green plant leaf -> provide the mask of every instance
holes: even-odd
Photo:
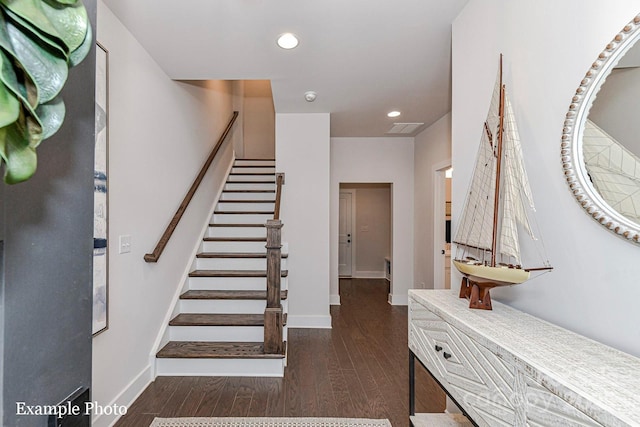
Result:
[[[64,44],[69,52],[76,50],[84,41],[86,32],[89,25],[86,10],[81,2],[61,6],[59,2],[52,4],[46,1],[40,0],[0,0],[8,9],[31,23],[41,31],[56,39],[61,40]]]
[[[74,5],[79,1],[77,0],[53,0],[57,3],[65,5]]]
[[[68,75],[68,67],[65,60],[54,55],[49,51],[43,48],[32,40],[11,23],[7,21],[6,25],[8,34],[16,56],[25,70],[31,77],[37,89],[37,103],[45,103],[53,99],[60,92],[63,87]]]
[[[86,35],[85,40],[81,46],[77,49],[70,53],[69,57],[69,61],[70,67],[74,67],[84,60],[87,55],[91,49],[93,45],[93,37],[92,30],[91,26],[88,26]]]
[[[20,110],[20,103],[13,92],[3,83],[0,83],[0,127],[4,127],[14,122],[18,119]],[[0,70],[4,70],[6,64],[4,64],[6,56],[2,54],[0,57]],[[2,79],[2,75],[0,73],[0,79]]]
[[[9,184],[15,184],[27,180],[35,173],[37,165],[37,157],[35,149],[25,142],[29,139],[24,137],[20,126],[17,122],[9,126],[0,128],[0,155],[6,164],[4,180]]]
[[[61,57],[68,58],[69,53],[65,50],[66,46],[59,40],[51,38],[49,35],[38,30],[33,24],[7,9],[5,9],[8,18],[15,23],[17,27],[23,28],[35,37],[59,53]]]
[[[42,126],[42,140],[47,139],[56,133],[62,125],[65,117],[65,111],[66,113],[65,105],[61,97],[58,97],[47,103],[39,105],[36,110],[36,114]]]

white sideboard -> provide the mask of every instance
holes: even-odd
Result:
[[[449,290],[409,290],[409,348],[451,397],[478,426],[541,426],[640,426],[640,359],[614,349],[494,301],[492,311],[468,309],[468,302]]]

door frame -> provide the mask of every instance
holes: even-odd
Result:
[[[436,237],[445,235],[445,226],[446,180],[445,173],[451,166],[451,159],[437,163],[432,168],[432,175],[434,180],[433,193],[433,254],[434,258],[433,263],[433,285],[434,289],[445,289],[445,285],[444,280],[445,276],[444,272],[445,268],[444,257],[442,253],[444,239],[441,240]]]
[[[352,233],[351,242],[351,276],[343,276],[339,274],[339,264],[338,267],[338,278],[352,278],[354,274],[354,269],[356,265],[356,232],[357,228],[356,219],[356,205],[357,189],[353,188],[345,188],[347,189],[339,188],[339,198],[341,193],[347,193],[351,194],[351,235]],[[339,230],[339,224],[338,227]]]

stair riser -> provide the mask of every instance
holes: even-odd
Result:
[[[223,193],[221,196],[220,201],[243,200],[262,200],[275,201],[275,193],[269,192],[264,193],[258,192],[260,193]]]
[[[224,189],[227,190],[275,190],[275,183],[226,183]]]
[[[264,340],[264,328],[261,326],[169,326],[170,341],[197,341],[220,342],[259,342]],[[286,326],[282,331],[286,341],[287,329]]]
[[[284,371],[285,359],[167,359],[161,358],[156,360],[156,370],[158,376],[244,376],[267,377],[283,377]]]
[[[263,224],[268,220],[273,218],[273,214],[214,214],[212,218],[212,223],[217,224],[254,224],[258,223]]]
[[[263,314],[266,306],[266,300],[201,300],[181,299],[179,303],[180,307],[180,313],[215,313],[238,314]]]
[[[189,277],[189,289],[194,290],[266,290],[266,278],[248,278],[244,277],[234,278],[204,277],[197,277],[199,278]],[[287,278],[284,276],[281,280],[281,290],[287,290]]]
[[[247,160],[237,159],[234,163],[234,167],[251,166],[257,165],[260,166],[271,167],[275,167],[275,161],[273,160]]]
[[[243,173],[249,174],[256,173],[264,173],[275,174],[276,170],[275,167],[242,167],[234,166],[230,172],[235,174],[238,173],[242,174]]]
[[[266,270],[266,259],[262,258],[197,258],[196,263],[196,268],[200,270]],[[281,261],[281,269],[287,269],[287,259],[283,258]]]
[[[203,242],[202,247],[202,252],[265,252],[266,254],[266,247],[265,249],[266,242],[262,241],[260,242]]]
[[[218,211],[269,211],[274,212],[275,202],[270,202],[242,203],[237,203],[225,201],[221,201],[217,204],[216,209]]]
[[[258,238],[262,238],[266,237],[266,227],[209,227],[207,235],[209,237],[229,237],[238,238],[247,237]],[[263,249],[265,244],[262,243]]]
[[[258,181],[275,182],[275,174],[262,174],[248,173],[243,175],[238,174],[230,175],[228,180],[235,181]]]

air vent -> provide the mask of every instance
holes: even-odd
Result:
[[[414,133],[417,129],[424,125],[424,123],[394,123],[393,127],[388,131],[387,130],[386,134],[400,134],[405,135]]]

